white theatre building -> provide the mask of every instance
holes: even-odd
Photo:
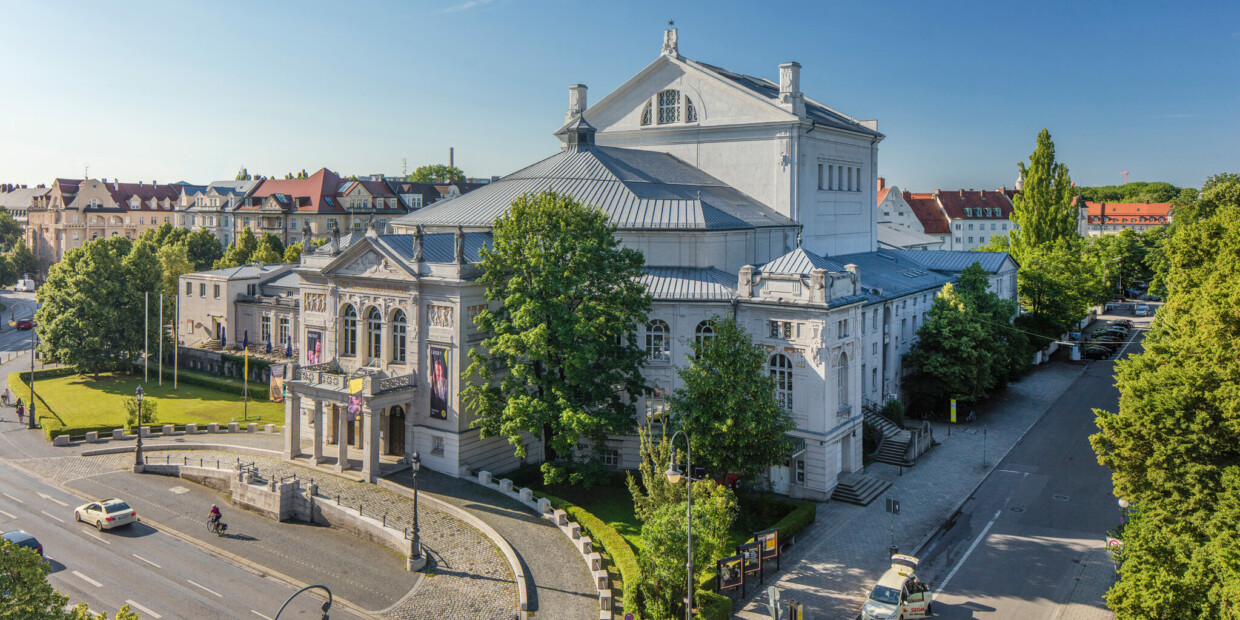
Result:
[[[936,292],[977,257],[1002,295],[1013,296],[1016,265],[1007,255],[878,249],[875,193],[879,134],[875,122],[856,120],[800,93],[800,64],[779,64],[779,82],[737,74],[679,55],[675,30],[666,32],[662,54],[645,69],[590,107],[585,85],[572,85],[560,152],[469,193],[414,211],[392,222],[392,234],[347,235],[302,258],[300,364],[289,384],[286,456],[340,463],[360,457],[364,478],[376,478],[381,456],[400,457],[418,450],[425,466],[454,476],[480,470],[503,472],[523,465],[505,438],[481,438],[460,400],[469,349],[483,339],[470,320],[486,304],[478,277],[478,249],[491,242],[491,226],[519,195],[555,189],[608,213],[624,245],[643,251],[647,265],[644,280],[655,302],[640,339],[649,357],[643,376],[656,393],[639,405],[639,425],[659,418],[695,337],[709,337],[711,316],[734,316],[766,350],[779,401],[789,410],[797,425],[786,463],[770,472],[777,490],[799,498],[828,499],[842,475],[861,470],[862,406],[900,396],[901,363]],[[638,441],[632,436],[611,438],[603,461],[618,469],[638,466]],[[357,421],[345,414],[351,385],[363,395]],[[540,455],[537,437],[528,437],[527,455]]]

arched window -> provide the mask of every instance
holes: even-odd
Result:
[[[643,126],[649,126],[652,122],[652,102],[648,101],[647,102],[642,112],[640,124]]]
[[[658,114],[658,123],[663,124],[674,123],[679,121],[681,117],[680,112],[680,91],[668,89],[657,94]]]
[[[697,122],[698,120],[696,109],[691,99],[686,96],[684,99],[685,103],[685,122]]]
[[[367,333],[368,357],[372,359],[381,357],[382,337],[382,319],[380,311],[376,308],[372,307],[367,315]]]
[[[355,309],[352,305],[348,305],[344,309],[343,313],[341,341],[341,356],[356,356],[357,342],[357,314]]]
[[[793,382],[792,371],[793,367],[790,359],[782,354],[776,354],[770,359],[769,366],[770,373],[775,382],[775,397],[780,406],[791,412],[793,405]]]
[[[837,370],[837,380],[838,384],[837,388],[839,396],[840,409],[844,409],[850,405],[849,389],[849,361],[846,353],[841,353],[839,358]]]
[[[406,360],[406,353],[407,341],[406,337],[407,327],[406,315],[401,310],[397,310],[393,315],[392,324],[393,341],[392,342],[392,361],[395,363],[404,363]]]
[[[657,319],[653,319],[647,324],[646,329],[645,349],[650,360],[670,360],[670,347],[669,336],[670,330],[668,326],[664,321]]]
[[[709,344],[714,339],[715,323],[712,319],[708,319],[699,323],[695,330],[695,341],[699,349]]]

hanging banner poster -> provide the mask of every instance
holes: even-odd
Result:
[[[448,374],[446,356],[446,350],[441,348],[430,348],[431,361],[430,368],[430,381],[431,387],[429,417],[443,420],[447,420],[448,396]]]
[[[313,365],[321,363],[321,351],[322,333],[317,331],[307,331],[307,365]]]
[[[766,531],[757,532],[754,536],[755,541],[761,543],[761,556],[764,562],[779,556],[778,529],[764,530]]]
[[[743,558],[743,570],[745,574],[751,574],[757,572],[761,569],[761,543],[757,542],[752,542],[736,546],[737,554]]]
[[[717,562],[718,576],[718,590],[725,590],[740,587],[743,583],[744,578],[743,567],[743,556],[738,555],[720,559]]]
[[[269,397],[271,401],[279,403],[284,401],[283,391],[284,379],[284,373],[285,367],[282,365],[272,365],[270,369]]]
[[[347,413],[346,422],[354,422],[360,416],[362,407],[362,391],[364,387],[364,380],[360,378],[358,379],[353,379],[349,381],[348,389],[350,394],[347,409]]]

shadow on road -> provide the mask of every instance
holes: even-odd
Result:
[[[121,529],[108,530],[106,533],[113,536],[130,539],[144,537],[158,533],[156,529],[139,521]]]

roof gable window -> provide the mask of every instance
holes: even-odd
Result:
[[[685,103],[685,122],[698,122],[698,115],[695,107],[691,99],[686,96],[684,99]]]
[[[647,101],[642,113],[640,124],[643,126],[647,126],[651,124],[652,120],[652,109],[653,105],[651,101]]]
[[[657,94],[658,112],[658,123],[662,125],[680,121],[681,114],[680,91],[670,89],[661,92]]]

